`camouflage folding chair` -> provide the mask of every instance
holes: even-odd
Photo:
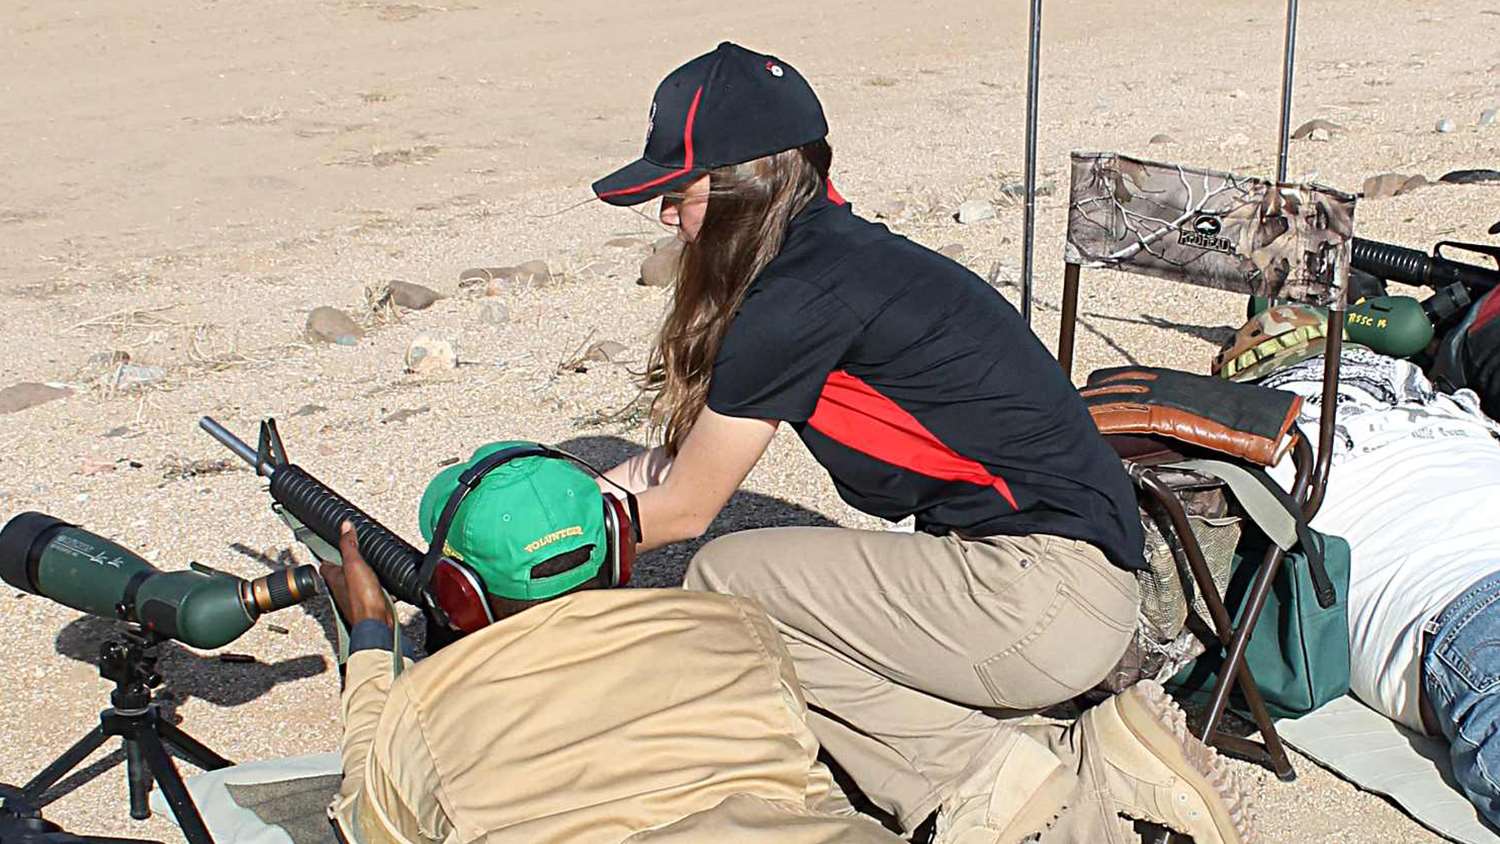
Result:
[[[1071,186],[1058,360],[1071,378],[1080,268],[1106,268],[1244,294],[1329,307],[1331,325],[1342,325],[1352,236],[1354,197],[1311,185],[1281,184],[1229,174],[1145,161],[1109,153],[1074,153],[1071,162]],[[1247,644],[1286,553],[1273,543],[1256,572],[1237,629],[1233,624],[1179,496],[1163,481],[1158,467],[1181,461],[1191,450],[1176,440],[1108,436],[1139,488],[1143,503],[1164,509],[1169,527],[1210,616],[1218,644],[1225,657],[1199,736],[1229,752],[1266,762],[1285,781],[1295,775],[1245,658]],[[1297,434],[1292,452],[1297,470],[1292,497],[1309,520],[1321,504],[1329,470],[1342,332],[1329,331],[1327,337],[1322,395],[1320,440],[1315,463],[1307,440]],[[1264,745],[1218,731],[1234,685],[1238,687],[1263,739]]]

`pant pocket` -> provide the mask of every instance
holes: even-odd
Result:
[[[1116,664],[1129,642],[1134,629],[1113,619],[1114,613],[1081,600],[1060,578],[1054,580],[1051,588],[1037,596],[1044,609],[1025,634],[999,652],[976,665],[976,670],[997,707],[1033,711],[1065,702],[1097,685]]]
[[[1432,655],[1448,669],[1447,673],[1475,693],[1493,693],[1500,684],[1500,615],[1496,605],[1500,600],[1500,592],[1494,592],[1478,599],[1465,610],[1457,622],[1442,632],[1441,637],[1434,646]]]

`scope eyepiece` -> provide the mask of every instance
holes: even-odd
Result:
[[[240,599],[252,617],[293,606],[319,593],[321,581],[314,566],[304,565],[286,569],[248,581],[240,581]]]

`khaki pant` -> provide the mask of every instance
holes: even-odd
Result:
[[[873,802],[895,815],[909,832],[1013,731],[1025,728],[1078,771],[1081,755],[1071,735],[1022,723],[1038,710],[1067,701],[1097,684],[1122,656],[1135,627],[1139,594],[1134,576],[1110,564],[1100,551],[1084,542],[1046,535],[965,540],[956,537],[833,528],[782,528],[738,532],[710,542],[693,559],[685,586],[739,595],[759,600],[784,636],[812,714],[814,734]],[[1098,801],[1097,788],[1081,781],[1079,802]],[[1095,822],[1114,823],[1112,812],[1102,804]]]

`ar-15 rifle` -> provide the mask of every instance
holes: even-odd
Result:
[[[1439,336],[1465,313],[1471,304],[1500,285],[1500,246],[1444,241],[1435,245],[1430,255],[1415,249],[1355,237],[1352,246],[1352,287],[1357,290],[1370,281],[1359,277],[1361,273],[1374,279],[1383,292],[1385,280],[1432,289],[1433,295],[1422,301],[1420,305]],[[1454,260],[1444,255],[1445,249],[1451,252],[1466,252],[1487,257],[1496,263],[1495,270]]]
[[[1472,304],[1500,285],[1500,246],[1442,241],[1435,246],[1431,255],[1406,247],[1356,237],[1353,241],[1345,330],[1349,340],[1393,357],[1416,359],[1426,367],[1432,365],[1431,346],[1433,339],[1443,341],[1471,310]],[[1387,280],[1432,289],[1434,294],[1420,301],[1412,296],[1388,295]],[[1496,270],[1454,260],[1444,255],[1444,251],[1467,251],[1493,259],[1497,265]],[[1258,313],[1270,304],[1266,299],[1257,296],[1250,301],[1248,314]]]
[[[298,539],[322,559],[336,562],[341,523],[352,522],[357,535],[359,549],[387,592],[395,598],[427,610],[431,609],[420,586],[419,572],[423,556],[417,549],[335,492],[304,469],[289,462],[273,418],[261,422],[257,449],[253,449],[210,417],[200,418],[200,427],[269,480],[269,492],[274,501],[273,508],[293,529]]]

